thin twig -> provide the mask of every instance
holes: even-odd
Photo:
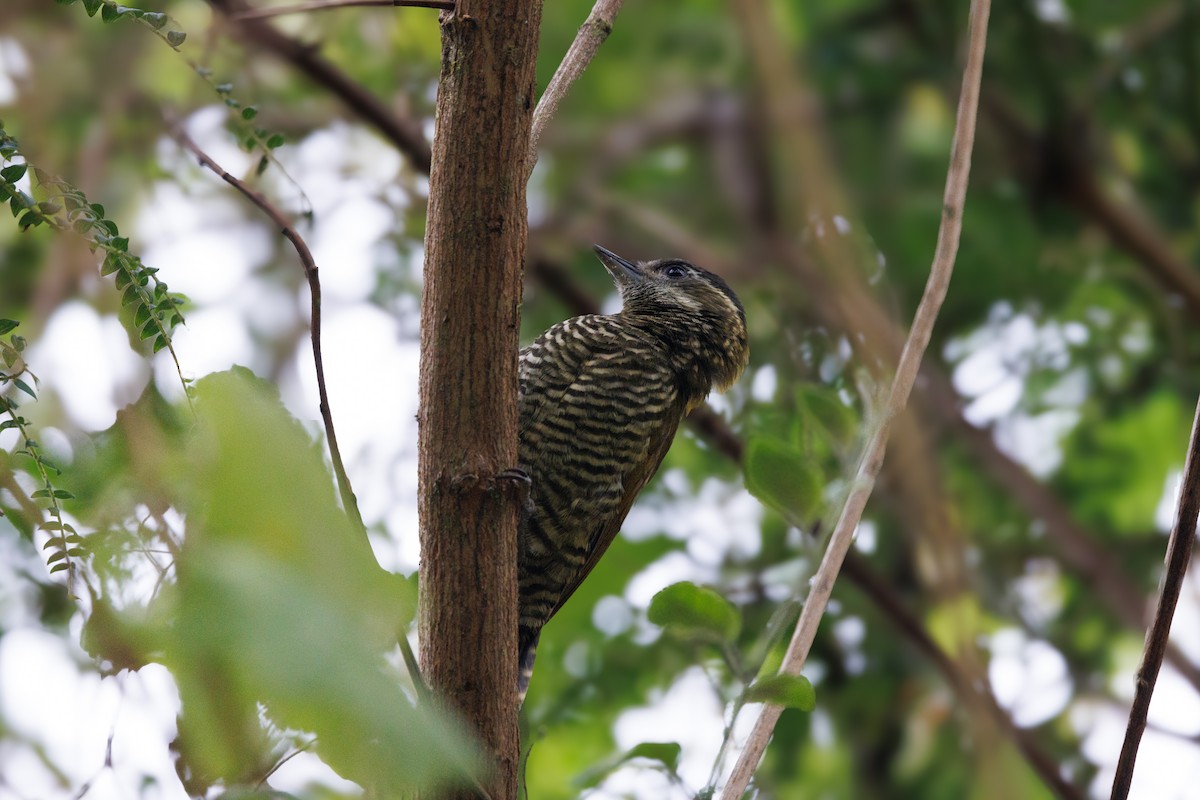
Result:
[[[537,148],[544,128],[556,112],[561,101],[571,86],[582,74],[602,44],[610,36],[615,18],[621,7],[623,0],[597,0],[540,99],[533,113],[527,171],[531,175],[537,159]]]
[[[199,162],[233,187],[267,215],[279,228],[283,236],[291,242],[303,265],[311,296],[311,339],[319,396],[320,410],[340,495],[347,515],[369,548],[367,533],[339,449],[326,387],[321,344],[321,290],[317,265],[307,244],[284,214],[262,194],[249,187],[246,183],[226,171],[200,148],[188,135],[181,125],[176,125],[173,132],[178,141],[198,158]],[[419,696],[427,696],[428,690],[416,666],[416,660],[406,636],[399,632],[397,638],[412,680]]]
[[[175,135],[180,143],[197,157],[201,164],[212,171],[242,194],[267,215],[280,228],[282,235],[290,241],[302,262],[311,297],[311,341],[318,387],[320,411],[330,451],[331,458],[341,497],[347,513],[356,527],[365,534],[365,528],[340,454],[327,393],[321,344],[321,291],[318,268],[309,247],[285,215],[263,195],[226,171],[202,150],[187,134],[181,126],[176,126]]]
[[[412,167],[423,174],[429,174],[431,159],[430,146],[423,133],[421,120],[404,116],[386,104],[326,59],[309,43],[285,35],[270,23],[253,19],[241,21],[236,27],[238,33],[261,49],[269,51],[291,64],[313,82],[328,89],[330,93],[377,130],[407,156]],[[249,9],[244,0],[208,0],[209,5],[231,19]]]
[[[881,422],[868,443],[852,487],[819,568],[779,672],[799,675],[843,562],[882,464],[891,425],[906,405],[950,281],[959,240],[973,144],[990,0],[972,0],[968,38],[969,42],[937,242],[929,279],[899,360],[896,374]],[[723,800],[741,799],[758,765],[782,709],[768,704],[762,711],[722,793]]]
[[[1176,520],[1168,542],[1165,571],[1153,622],[1147,634],[1142,663],[1137,674],[1135,696],[1130,712],[1125,738],[1117,765],[1111,796],[1112,800],[1125,800],[1129,794],[1139,745],[1147,724],[1149,708],[1155,685],[1165,654],[1172,621],[1189,564],[1200,513],[1200,401],[1198,399],[1177,507]]]
[[[455,0],[311,0],[292,6],[259,8],[242,11],[232,16],[235,21],[257,20],[292,14],[352,7],[415,7],[448,10],[454,10]]]

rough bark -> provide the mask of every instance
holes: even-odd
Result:
[[[441,14],[442,54],[430,188],[422,310],[419,431],[420,521],[421,528],[420,623],[422,672],[431,689],[462,715],[494,760],[494,770],[483,782],[493,800],[510,800],[516,796],[518,737],[516,718],[516,538],[519,485],[501,473],[516,466],[518,309],[527,226],[525,175],[534,93],[534,71],[541,0],[460,0],[456,11]],[[472,789],[445,797],[476,798]]]

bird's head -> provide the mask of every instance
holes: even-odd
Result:
[[[715,274],[681,259],[663,259],[646,262],[633,262],[597,245],[593,248],[615,282],[623,302],[622,316],[655,334],[680,357],[681,365],[704,374],[696,377],[707,379],[703,394],[707,394],[710,386],[724,391],[739,378],[748,361],[748,345],[745,313],[742,304],[727,283]]]

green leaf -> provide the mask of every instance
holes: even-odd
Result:
[[[75,497],[72,493],[67,490],[61,489],[55,489],[53,492],[53,496],[58,499],[75,499]]]
[[[243,119],[247,121],[252,120],[257,116],[257,109],[253,106],[247,106],[242,109],[241,115]]]
[[[155,30],[160,30],[166,24],[167,20],[166,14],[159,12],[145,12],[141,18]]]
[[[595,788],[614,771],[626,763],[637,758],[644,758],[659,762],[667,772],[673,775],[677,773],[681,747],[677,742],[644,742],[615,757],[607,759],[578,775],[572,783],[582,789]]]
[[[101,16],[103,21],[108,22],[112,22],[120,18],[121,14],[119,7],[112,3],[108,2],[104,2],[101,8]]]
[[[821,472],[796,448],[780,440],[763,436],[758,436],[751,439],[746,448],[744,467],[747,488],[756,498],[794,520],[805,520],[819,515],[823,484]]]
[[[68,570],[71,566],[65,561],[55,565],[49,570],[50,574],[53,574],[61,571]]]
[[[275,149],[281,146],[286,141],[283,135],[278,133],[271,136],[267,141],[267,147],[270,149]]]
[[[809,680],[802,675],[776,674],[756,680],[746,691],[745,698],[747,702],[759,702],[768,703],[788,708],[795,708],[810,713],[815,707],[815,691]]]
[[[635,746],[627,752],[625,761],[637,758],[645,758],[661,762],[672,774],[677,771],[681,748],[680,744],[673,742],[644,742]]]
[[[168,341],[164,335],[161,334],[155,339],[152,350],[155,354],[168,346]]]
[[[334,482],[303,426],[288,414],[271,387],[235,372],[207,376],[195,385],[197,421],[185,452],[178,455],[180,489],[189,532],[177,561],[176,583],[160,595],[161,608],[169,613],[156,632],[162,660],[176,680],[181,698],[180,736],[188,742],[189,765],[211,775],[238,775],[256,746],[260,702],[275,723],[317,734],[317,754],[341,775],[389,796],[442,784],[477,765],[476,748],[429,704],[411,705],[383,660],[394,646],[407,599],[396,594],[399,581],[379,567],[361,532],[354,529],[338,505]]]
[[[823,385],[808,384],[801,387],[797,393],[798,404],[822,426],[831,438],[838,442],[849,439],[855,432],[858,418],[853,410],[843,403],[834,389]]]
[[[24,351],[27,343],[24,337],[17,335],[13,335],[10,340],[13,348],[19,353]]]
[[[733,641],[738,635],[741,625],[741,616],[738,610],[716,591],[687,582],[680,582],[667,587],[656,594],[651,601],[647,614],[649,621],[682,636],[721,641]]]
[[[26,173],[28,165],[24,163],[8,165],[0,170],[0,178],[10,183],[14,183],[21,179]]]
[[[171,30],[167,32],[166,37],[167,42],[174,48],[178,48],[186,39],[186,33],[176,30]]]
[[[9,319],[0,319],[0,335],[7,334],[19,326],[19,322]]]
[[[36,400],[37,397],[36,393],[22,380],[18,378],[13,378],[12,381],[17,388]]]

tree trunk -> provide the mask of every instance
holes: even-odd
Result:
[[[517,364],[520,290],[527,226],[525,179],[531,117],[535,96],[535,64],[541,0],[459,0],[457,10],[440,15],[443,47],[431,175],[422,311],[419,432],[420,522],[421,526],[420,623],[422,673],[429,686],[463,717],[496,762],[494,772],[483,780],[493,800],[511,800],[516,797],[518,741],[516,717],[516,544],[518,483],[497,476],[517,464]],[[467,790],[451,797],[474,798]]]

